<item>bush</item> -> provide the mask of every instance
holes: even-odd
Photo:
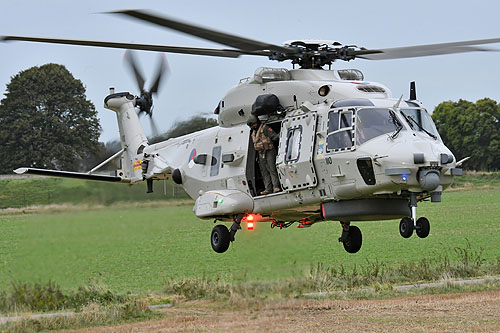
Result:
[[[28,283],[15,282],[10,284],[10,290],[4,291],[0,291],[0,312],[7,312],[31,311],[38,312],[55,311],[65,309],[69,309],[80,310],[84,307],[90,304],[97,304],[103,306],[114,304],[126,304],[132,300],[130,296],[116,294],[109,290],[101,286],[95,284],[79,287],[76,292],[64,293],[56,283],[50,281],[45,284],[37,283],[32,284]]]
[[[11,283],[11,292],[2,291],[0,294],[0,310],[3,312],[17,311],[21,310],[40,311],[51,311],[63,308],[68,300],[68,297],[60,290],[59,286],[50,281],[44,285],[37,283],[32,284],[17,282]]]

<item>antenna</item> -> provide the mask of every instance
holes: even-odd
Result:
[[[401,96],[397,102],[393,107],[396,109],[397,108],[399,108],[399,106],[403,98],[403,95],[401,95]]]

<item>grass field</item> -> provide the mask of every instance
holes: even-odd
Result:
[[[155,192],[146,195],[146,184],[131,186],[124,184],[110,183],[72,179],[41,177],[28,177],[15,179],[7,178],[0,179],[0,209],[5,208],[14,208],[25,207],[35,205],[43,205],[67,203],[76,204],[80,203],[109,205],[115,202],[128,201],[138,201],[142,202],[151,201],[162,201],[174,198],[176,199],[189,198],[180,185],[177,185],[170,181],[164,182],[160,181],[155,183]]]
[[[268,224],[260,224],[252,231],[243,230],[237,233],[235,242],[225,254],[217,254],[211,250],[209,238],[213,222],[199,220],[193,215],[191,206],[133,207],[124,209],[112,206],[104,209],[76,210],[67,212],[8,215],[0,216],[0,290],[12,281],[37,282],[55,281],[67,290],[88,283],[89,278],[97,279],[113,290],[121,292],[128,291],[140,293],[162,289],[168,280],[199,276],[217,277],[230,281],[246,281],[250,280],[269,281],[303,274],[304,270],[319,263],[331,265],[362,266],[369,260],[390,264],[409,263],[425,258],[430,259],[448,254],[453,261],[457,259],[454,247],[464,247],[468,238],[474,250],[483,249],[483,258],[494,263],[500,255],[500,188],[445,193],[441,204],[426,202],[419,205],[418,216],[427,216],[431,222],[431,233],[425,240],[415,237],[404,239],[398,233],[398,221],[366,222],[356,223],[363,231],[363,247],[358,254],[347,254],[337,240],[340,234],[340,225],[336,222],[319,223],[307,229],[288,228],[284,230],[270,229]]]

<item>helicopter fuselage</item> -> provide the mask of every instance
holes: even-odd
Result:
[[[314,75],[317,80],[277,80],[259,83],[253,78],[231,90],[220,102],[219,126],[145,147],[144,154],[136,157],[143,166],[139,180],[151,178],[161,179],[166,174],[172,174],[174,178],[196,202],[194,212],[199,218],[229,220],[236,214],[259,214],[264,220],[295,221],[306,219],[314,222],[326,219],[344,221],[392,219],[411,215],[409,201],[412,196],[419,200],[430,197],[435,201],[440,201],[441,192],[453,182],[453,175],[460,173],[453,155],[442,142],[426,110],[416,101],[403,101],[390,98],[390,90],[379,84],[339,79],[337,71],[297,70],[292,77]],[[276,165],[283,192],[262,196],[258,194],[262,188],[249,128],[245,123],[257,94],[273,93],[278,97],[283,109],[280,114],[270,114],[260,118],[280,133]],[[326,95],[320,97],[319,88],[328,87]],[[317,79],[335,76],[336,80]],[[363,90],[358,87],[372,87]]]

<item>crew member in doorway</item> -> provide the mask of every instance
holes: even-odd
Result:
[[[256,152],[257,150],[259,164],[265,187],[264,191],[260,192],[261,195],[266,195],[272,193],[276,193],[281,191],[279,180],[276,167],[276,158],[277,152],[275,142],[279,141],[279,134],[272,130],[272,128],[264,124],[262,124],[258,118],[252,115],[249,119],[247,123],[251,128],[251,136]]]

